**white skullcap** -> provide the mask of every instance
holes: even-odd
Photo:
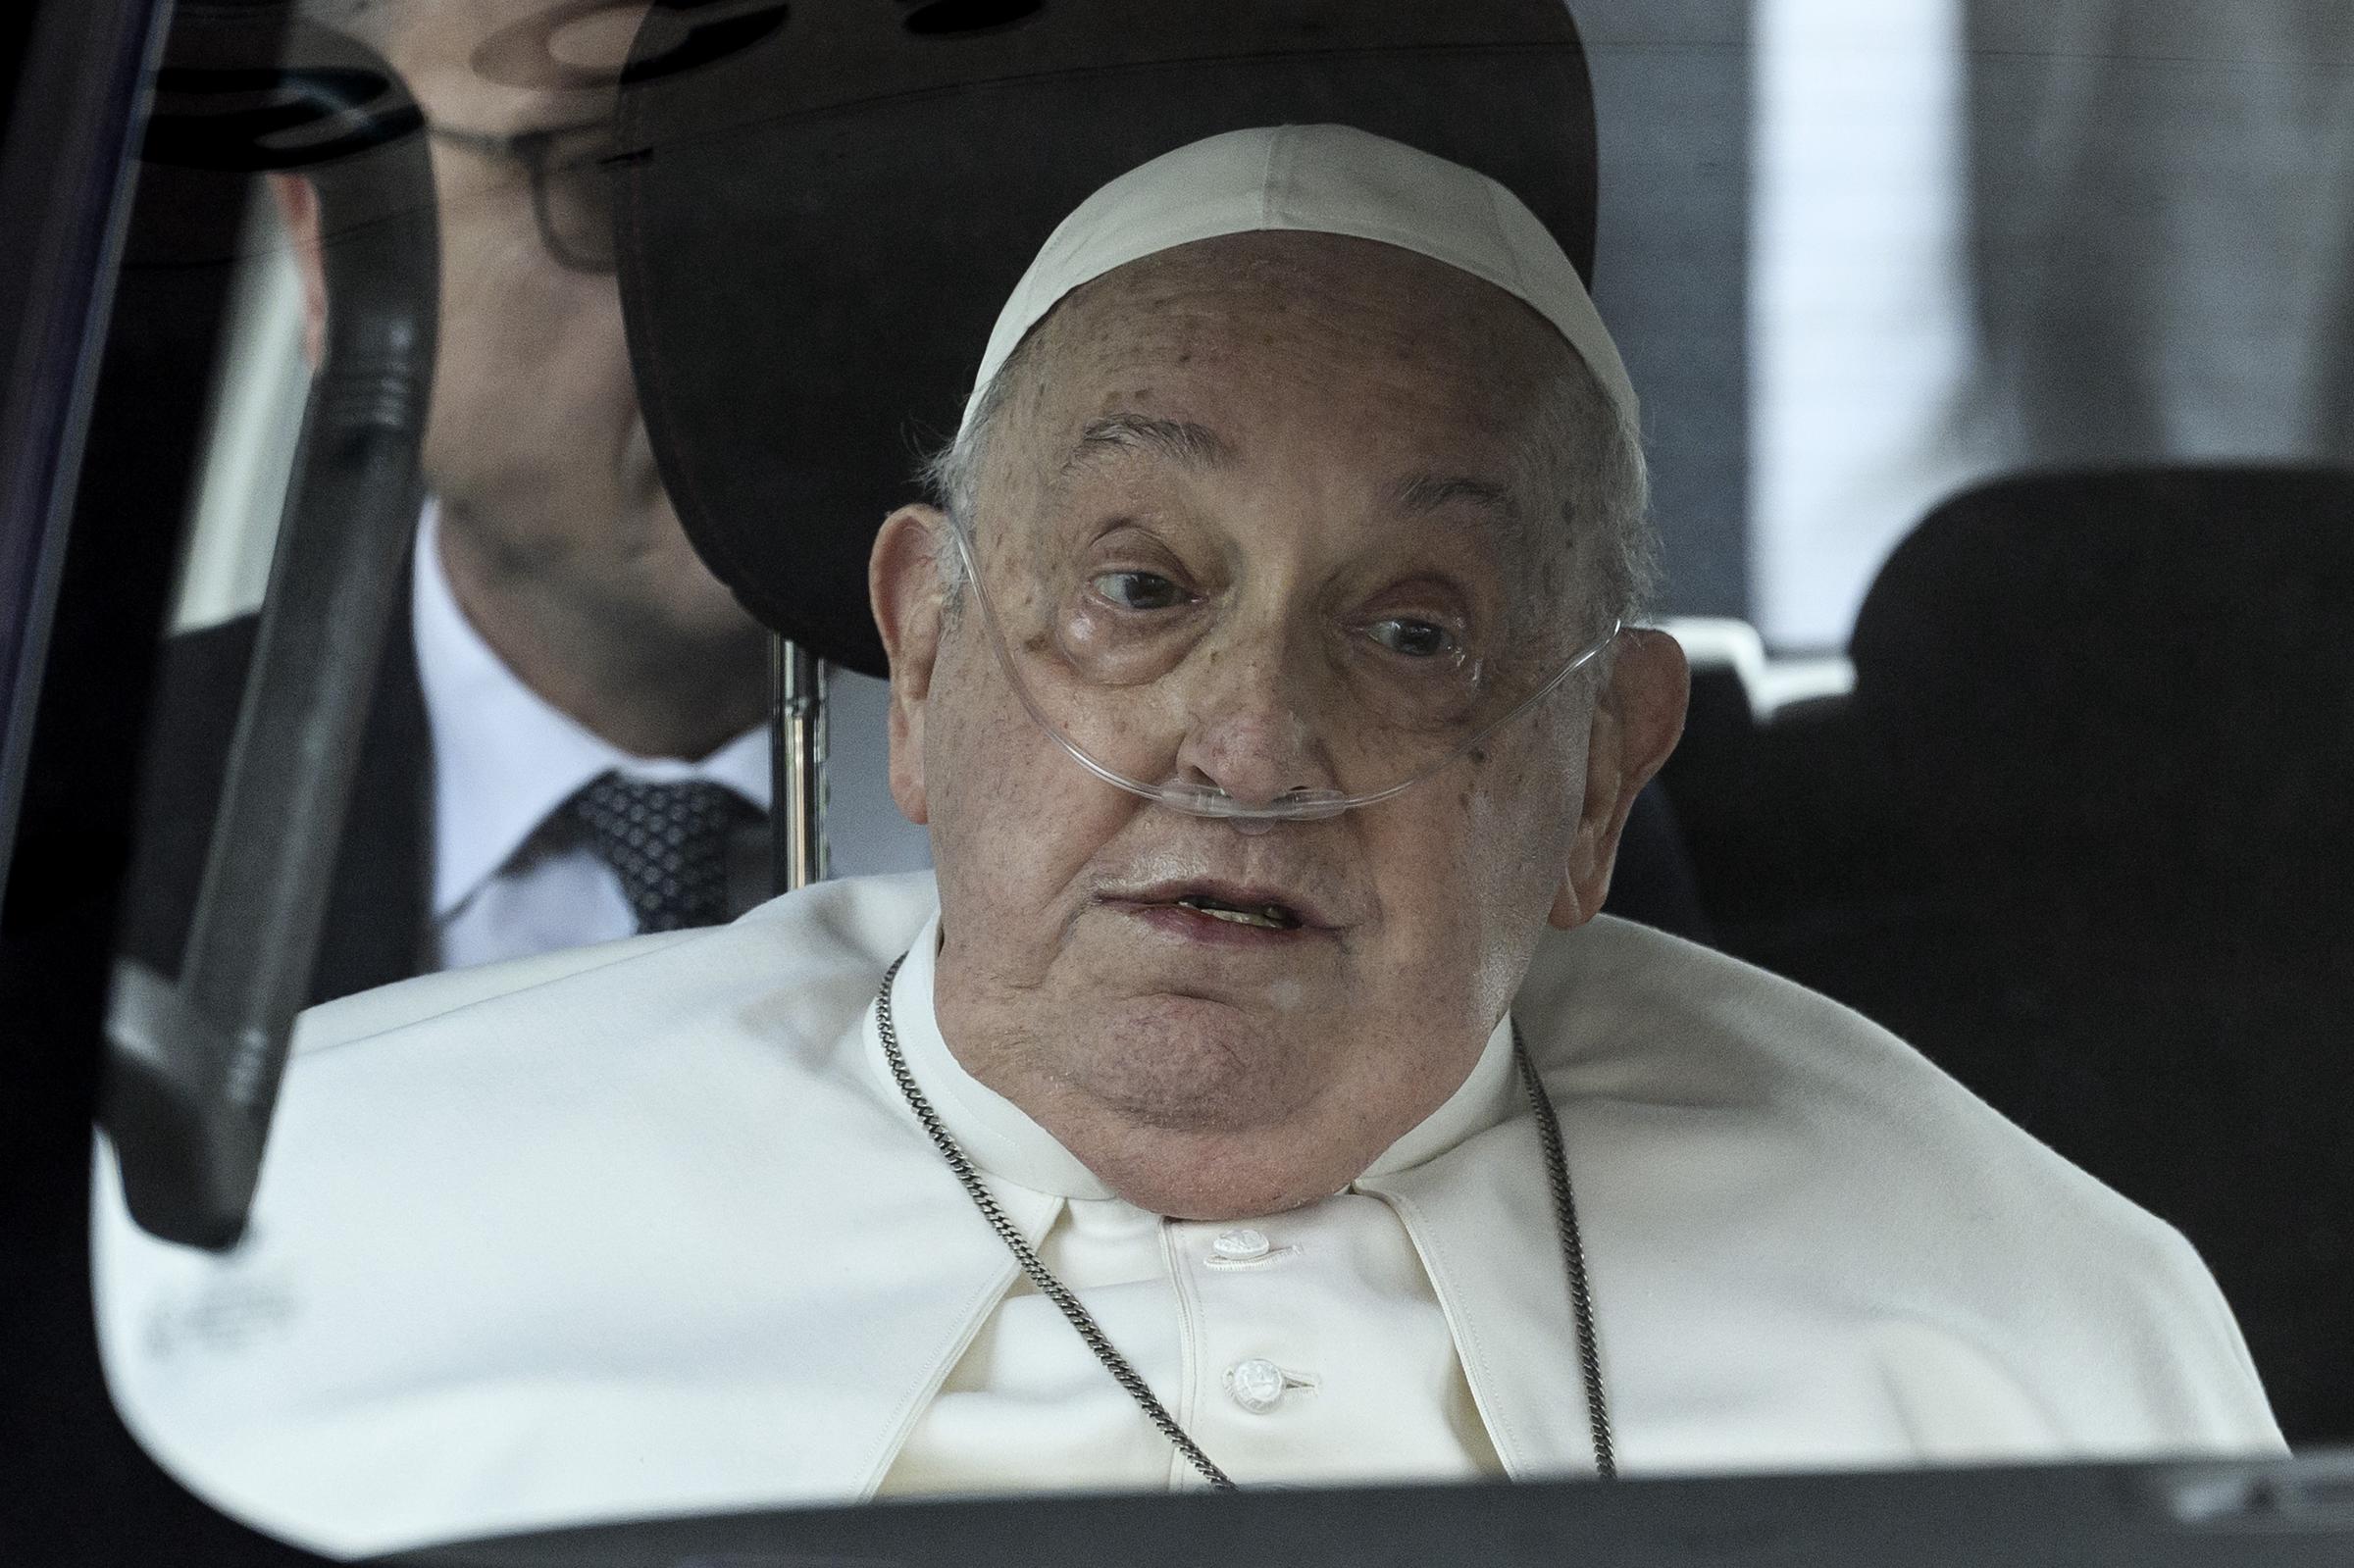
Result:
[[[1359,237],[1419,253],[1499,286],[1531,306],[1557,329],[1591,370],[1630,435],[1639,431],[1637,399],[1618,353],[1572,264],[1548,229],[1513,193],[1484,175],[1395,141],[1342,125],[1255,127],[1213,135],[1155,158],[1100,188],[1055,228],[1012,293],[995,325],[959,431],[969,430],[983,393],[1027,332],[1072,290],[1123,265],[1197,240],[1249,231],[1295,230]]]

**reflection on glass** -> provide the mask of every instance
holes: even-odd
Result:
[[[659,479],[630,372],[611,262],[612,75],[641,7],[577,7],[569,20],[528,3],[469,8],[435,4],[312,7],[315,16],[377,48],[414,93],[432,136],[440,250],[438,367],[423,467],[428,498],[380,670],[311,994],[321,1000],[410,976],[730,918],[768,894],[765,661],[760,632],[689,546]],[[267,180],[277,215],[223,401],[222,449],[189,563],[195,617],[168,648],[130,949],[160,975],[177,972],[253,646],[254,558],[266,561],[279,504],[269,465],[237,454],[286,448],[297,404],[258,393],[304,350],[317,360],[332,300],[322,269],[321,207],[308,178],[288,173]],[[846,790],[849,866],[921,865],[921,838],[874,833],[870,782]],[[482,71],[484,52],[550,21],[544,45],[582,53],[567,74]],[[878,699],[848,678],[845,775],[878,770],[856,725]]]
[[[477,75],[494,11],[425,2],[375,35],[435,125],[444,316],[415,565],[384,689],[407,714],[359,803],[407,812],[404,861],[357,816],[337,896],[380,964],[322,993],[446,968],[306,1015],[246,1240],[221,1256],[161,1245],[129,1225],[102,1160],[96,1266],[109,1377],[141,1440],[209,1499],[299,1541],[352,1553],[600,1519],[913,1495],[1457,1480],[2279,1450],[2282,1439],[2225,1297],[2182,1237],[2025,1135],[1872,1022],[1762,968],[1604,909],[1612,893],[1690,898],[1689,869],[1652,787],[1687,721],[1687,658],[1647,617],[1656,556],[1632,389],[1559,237],[1486,175],[1390,138],[1335,126],[1236,129],[1129,169],[1086,200],[1010,292],[965,424],[873,538],[871,602],[892,665],[889,785],[938,870],[836,881],[753,910],[764,785],[757,630],[693,554],[657,478],[613,280],[604,88],[523,88]],[[1105,783],[1073,750],[1130,778],[1251,805],[1387,794],[1349,809],[1223,818]],[[573,51],[626,45],[639,7],[575,7]],[[300,257],[331,241],[297,177],[274,184]],[[306,263],[311,329],[334,306]]]

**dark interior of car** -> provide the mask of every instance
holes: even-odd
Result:
[[[1407,1492],[1245,1499],[926,1504],[660,1524],[421,1553],[416,1562],[1408,1561],[1470,1539],[1495,1560],[1970,1562],[1996,1541],[2018,1562],[2326,1562],[2354,1545],[2354,1069],[2344,1021],[2354,1012],[2354,465],[2190,453],[2160,461],[2027,467],[1970,483],[1925,511],[1876,570],[1844,647],[1853,689],[1772,704],[1738,663],[1696,656],[1684,740],[1636,812],[1610,907],[1811,986],[1898,1035],[2025,1131],[2185,1234],[2224,1289],[2298,1462],[2146,1474],[2126,1468],[1787,1481],[1662,1481],[1591,1507],[1566,1485],[1433,1505]],[[223,349],[246,187],[268,168],[358,157],[235,75],[284,41],[283,6],[43,0],[0,18],[0,55],[15,84],[0,160],[13,254],[0,305],[14,366],[0,396],[0,830],[7,830],[0,990],[13,1069],[0,1108],[0,1293],[14,1350],[0,1391],[0,1561],[255,1565],[318,1560],[216,1513],[149,1458],[107,1395],[93,1324],[87,1242],[93,1121],[108,1121],[140,1220],[215,1242],[237,1234],[270,1116],[186,1061],[252,1028],[285,1038],[310,992],[325,885],[388,606],[397,538],[325,530],[308,602],[288,543],[272,595],[291,664],[244,786],[247,821],[289,823],[281,854],[206,893],[216,955],[175,979],[182,927],[148,933],[123,891],[141,853],[140,758],[160,714],[154,673],[209,432],[200,397]],[[871,528],[905,493],[913,451],[953,426],[976,341],[1045,228],[1092,187],[1157,151],[1230,126],[1315,119],[1362,124],[1483,169],[1524,193],[1605,292],[1612,192],[1596,188],[1609,108],[1588,75],[1597,35],[1550,0],[1198,7],[810,3],[655,7],[622,81],[616,225],[632,356],[664,481],[700,554],[766,627],[841,669],[887,674],[864,593]],[[343,517],[370,494],[401,530],[415,512],[413,429],[316,482],[310,506]],[[121,948],[179,986],[154,1058],[105,1044]],[[371,121],[398,140],[397,116],[364,93],[317,113]],[[225,852],[193,830],[177,841],[188,884]],[[353,222],[362,245],[393,233],[398,203]],[[352,418],[398,435],[403,412],[371,403]],[[336,443],[316,437],[303,462],[327,474]],[[323,763],[290,741],[334,736]]]

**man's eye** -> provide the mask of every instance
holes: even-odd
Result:
[[[1106,600],[1123,609],[1146,611],[1175,608],[1187,602],[1187,595],[1175,582],[1155,573],[1125,571],[1100,574],[1090,581],[1094,589]]]
[[[1430,659],[1444,656],[1456,650],[1456,639],[1447,629],[1430,622],[1407,618],[1388,618],[1375,623],[1367,630],[1372,638],[1389,651],[1413,659]]]

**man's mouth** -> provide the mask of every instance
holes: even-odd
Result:
[[[1280,931],[1298,930],[1304,923],[1298,913],[1282,903],[1234,904],[1212,896],[1196,893],[1183,896],[1175,900],[1176,906],[1221,921],[1262,929]]]
[[[1272,880],[1230,880],[1213,877],[1181,876],[1100,894],[1138,915],[1156,916],[1174,931],[1190,929],[1206,937],[1213,931],[1228,933],[1228,940],[1250,940],[1244,933],[1264,934],[1261,938],[1284,935],[1306,936],[1331,932],[1335,924],[1330,912],[1304,892]]]

